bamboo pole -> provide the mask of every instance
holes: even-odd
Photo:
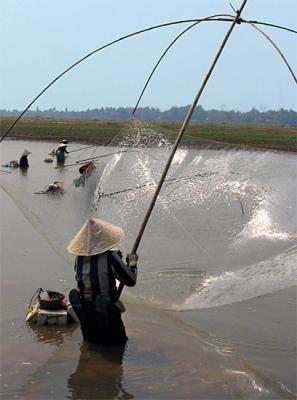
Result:
[[[72,164],[68,164],[63,166],[59,166],[53,167],[56,169],[66,168],[67,167],[79,165],[79,164],[84,163],[88,161],[96,160],[97,159],[106,157],[112,155],[119,154],[129,151],[127,150],[121,150],[121,151],[109,153],[102,155],[94,157],[87,158],[85,159],[79,160]]]
[[[98,146],[96,145],[91,145],[89,146],[88,146],[81,148],[70,151],[67,153],[71,153],[84,150],[89,148],[96,147]]]
[[[89,53],[74,63],[57,76],[32,100],[22,112],[13,122],[9,127],[5,133],[0,138],[0,144],[14,127],[17,123],[22,117],[36,101],[40,97],[58,80],[72,69],[85,60],[94,54],[121,41],[123,40],[142,33],[159,28],[178,24],[183,23],[193,22],[198,20],[189,19],[191,20],[176,21],[168,23],[161,24],[137,31],[121,37],[98,48]]]
[[[9,127],[5,133],[0,137],[0,143],[4,140],[17,123],[22,117],[37,100],[40,97],[58,80],[61,78],[72,69],[91,56],[96,53],[121,41],[140,34],[163,27],[173,26],[174,25],[188,23],[198,21],[203,21],[200,19],[189,19],[187,20],[175,21],[161,24],[149,27],[129,34],[121,37],[98,48],[94,50],[90,53],[81,58],[70,66],[57,76],[31,101],[17,118],[13,122]],[[297,34],[297,31],[287,27],[255,20],[251,21],[241,20],[241,23],[250,23],[268,26],[288,31]],[[232,19],[228,18],[206,19],[204,18],[203,20],[208,21],[213,21],[232,22]]]
[[[72,69],[91,56],[96,53],[123,40],[127,39],[133,36],[149,31],[157,29],[162,27],[166,27],[174,25],[188,23],[198,21],[213,21],[232,22],[232,19],[228,18],[207,19],[192,19],[179,21],[175,21],[161,24],[140,30],[129,34],[119,38],[100,47],[94,50],[90,53],[81,58],[73,64],[71,65],[51,81],[35,98],[31,101],[17,118],[13,122],[6,131],[0,138],[0,143],[5,139],[17,123],[22,117],[37,100],[40,97],[58,80],[61,78]],[[297,31],[287,27],[279,25],[254,20],[248,21],[241,19],[240,23],[249,23],[256,24],[273,27],[279,29],[285,30],[292,33],[297,34]]]
[[[142,223],[132,248],[131,253],[134,254],[136,253],[140,242],[153,209],[167,174],[176,151],[185,132],[192,115],[198,102],[209,79],[222,52],[236,24],[240,19],[241,13],[245,6],[248,0],[243,0],[243,1],[233,20],[231,26],[227,32],[212,63],[203,81],[201,86],[196,95],[183,123],[176,140],[171,153],[168,159],[158,185],[153,196],[150,204],[145,215]],[[118,290],[118,295],[120,296],[124,286],[124,285],[121,281]]]

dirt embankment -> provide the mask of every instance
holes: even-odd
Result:
[[[6,138],[20,140],[52,141],[59,142],[62,138],[74,142],[103,145],[120,143],[125,138],[140,133],[141,140],[150,144],[150,136],[155,132],[159,133],[166,137],[170,142],[174,142],[181,126],[181,122],[159,121],[136,121],[74,120],[58,120],[46,118],[22,118],[14,127]],[[191,122],[188,127],[183,139],[181,145],[190,147],[233,148],[241,148],[264,149],[297,152],[297,127],[291,127],[263,125],[215,124],[210,123],[204,124]],[[2,138],[15,120],[11,118],[0,118],[0,134]]]

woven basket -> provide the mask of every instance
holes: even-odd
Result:
[[[65,297],[64,295],[58,292],[53,291],[49,290],[46,290],[47,294],[48,294],[49,298],[48,300],[42,299],[41,294],[39,294],[38,298],[41,310],[42,309],[53,310],[57,310],[63,308],[62,301]]]

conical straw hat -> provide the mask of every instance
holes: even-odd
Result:
[[[28,155],[32,153],[26,149],[24,149],[21,155],[23,156],[27,156]]]
[[[67,251],[72,254],[79,256],[90,256],[94,255],[101,254],[113,248],[122,240],[124,236],[124,232],[122,228],[116,226],[106,222],[100,219],[94,218],[90,218],[82,227],[76,235],[69,243],[67,247]]]

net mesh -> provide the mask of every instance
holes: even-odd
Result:
[[[278,255],[296,242],[296,211],[294,174],[287,176],[287,171],[292,170],[294,159],[285,155],[277,155],[271,152],[257,152],[244,147],[228,145],[201,139],[195,148],[181,146],[176,153],[139,247],[141,266],[139,272],[142,278],[134,294],[160,303],[163,295],[163,306],[168,304],[170,296],[175,295],[170,304],[176,304],[176,295],[181,301],[191,292],[196,293],[197,288],[205,287],[206,280],[229,271],[241,270],[250,265],[255,265],[255,271],[260,271],[259,262]],[[148,123],[132,121],[130,125],[107,146],[99,146],[75,153],[69,158],[75,164],[57,170],[45,163],[38,169],[29,169],[27,177],[18,172],[1,175],[1,186],[10,196],[27,219],[54,250],[72,265],[74,259],[65,251],[68,241],[75,235],[87,218],[98,217],[122,227],[126,233],[121,248],[124,253],[130,251],[173,145],[168,138]],[[82,185],[77,186],[74,182],[79,176],[77,161],[93,159],[96,167]],[[40,181],[62,180],[65,189],[59,193],[34,194],[39,189],[44,189]],[[280,177],[288,177],[280,188],[280,179],[276,179],[273,168],[278,158],[281,167],[278,173]],[[295,270],[289,262],[285,282],[282,287],[288,285]],[[40,167],[43,156],[40,152],[40,144],[36,143],[35,161]],[[279,276],[279,268],[274,265],[275,277]],[[264,281],[262,293],[266,291]],[[257,286],[257,294],[261,292]]]

